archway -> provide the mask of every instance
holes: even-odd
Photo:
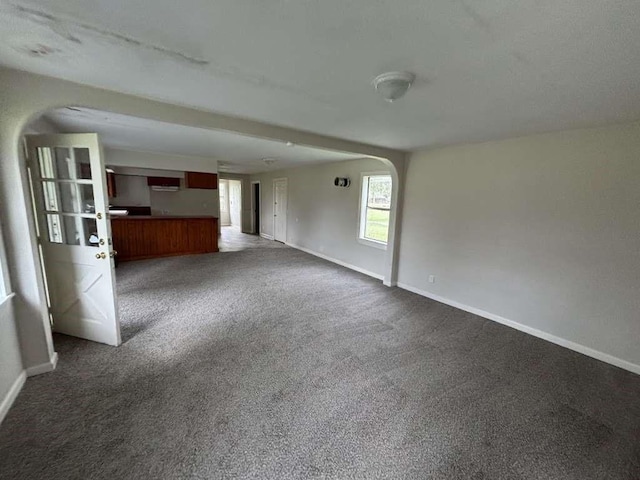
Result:
[[[389,165],[393,181],[389,238],[384,279],[385,285],[392,286],[396,283],[405,156],[402,152],[243,119],[176,106],[132,96],[11,70],[2,69],[0,73],[0,86],[3,115],[0,119],[0,195],[5,251],[1,252],[3,264],[9,266],[8,287],[16,294],[15,309],[24,365],[34,374],[52,369],[56,361],[51,336],[44,290],[44,283],[39,267],[33,214],[30,207],[29,187],[21,141],[25,126],[48,110],[65,106],[79,106],[123,114],[180,125],[233,132],[242,135],[359,154],[377,159]]]

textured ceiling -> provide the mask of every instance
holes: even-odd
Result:
[[[143,151],[207,157],[218,160],[219,171],[234,173],[255,173],[270,170],[358,158],[362,156],[295,145],[291,147],[284,143],[204,129],[183,126],[88,109],[64,108],[49,112],[45,117],[63,132],[70,133],[97,132],[106,147]],[[265,157],[277,160],[270,165],[264,162]]]
[[[44,0],[0,3],[0,64],[96,86],[387,147],[403,149],[494,139],[536,132],[603,124],[640,118],[640,63],[636,57],[640,46],[640,2],[636,0],[401,0],[384,2],[368,0],[157,0],[150,2],[115,0]],[[414,71],[419,79],[406,98],[388,105],[374,94],[369,81],[380,72],[397,69]]]

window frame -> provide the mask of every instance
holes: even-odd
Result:
[[[6,252],[4,245],[2,227],[0,224],[0,305],[1,305],[10,298],[14,296],[11,290],[7,259]]]
[[[366,220],[368,197],[368,179],[367,182],[367,187],[365,192],[365,180],[371,177],[382,176],[391,178],[392,188],[394,188],[392,174],[388,171],[375,171],[373,172],[362,172],[360,176],[359,195],[358,200],[359,204],[358,215],[357,241],[361,244],[383,250],[387,250],[389,231],[387,235],[387,242],[371,239],[365,237]],[[391,218],[392,206],[390,203],[389,210],[389,214]],[[388,230],[390,227],[390,220],[389,222]]]

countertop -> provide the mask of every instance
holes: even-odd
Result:
[[[150,216],[136,215],[111,215],[110,218],[112,221],[117,220],[151,220],[192,219],[218,219],[218,217],[205,215],[154,215]]]

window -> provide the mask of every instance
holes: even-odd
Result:
[[[89,148],[37,147],[38,169],[35,182],[31,176],[34,172],[30,172],[31,183],[34,190],[31,195],[42,196],[49,242],[59,244],[97,246],[96,221],[93,217],[95,213],[94,195],[91,177]],[[34,211],[35,216],[40,215]]]
[[[0,230],[0,303],[1,305],[10,293],[9,289],[9,285],[8,272],[6,268],[6,258],[4,248],[3,240],[1,235],[2,233]]]
[[[362,181],[362,189],[360,213],[360,217],[359,238],[367,242],[373,242],[374,245],[386,245],[388,238],[392,185],[391,175],[381,174],[375,175],[364,175]]]

